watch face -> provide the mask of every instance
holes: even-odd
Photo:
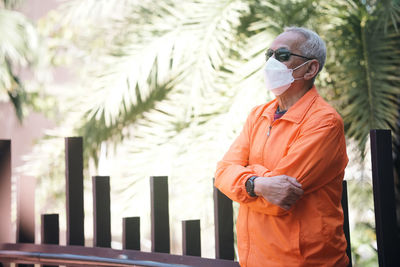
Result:
[[[245,184],[247,193],[252,197],[256,197],[256,194],[254,192],[254,179],[258,177],[252,176],[254,177],[249,178],[246,182]]]
[[[252,190],[251,191],[252,187],[252,183],[253,185],[252,181],[249,181],[252,179],[248,179],[246,182],[246,190],[248,194],[251,194]]]

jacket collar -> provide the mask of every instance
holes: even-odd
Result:
[[[319,95],[316,89],[315,85],[304,95],[291,107],[289,109],[280,119],[283,120],[291,121],[295,123],[300,123],[311,106],[315,100]],[[274,114],[278,106],[278,102],[276,98],[264,111],[262,115],[269,118],[272,123]]]

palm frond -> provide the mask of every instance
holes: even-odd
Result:
[[[318,16],[317,15],[320,11],[319,1],[304,0],[298,1],[291,1],[287,0],[283,1],[274,0],[270,1],[265,1],[255,2],[255,6],[253,8],[256,20],[250,24],[248,30],[258,32],[263,31],[267,31],[274,34],[275,36],[281,33],[285,27],[292,26],[315,27],[316,25],[312,23]]]
[[[367,6],[357,1],[347,1],[347,5],[336,9],[340,12],[336,16],[342,21],[330,31],[328,45],[332,47],[328,60],[327,68],[334,82],[334,86],[341,90],[338,94],[342,105],[339,110],[344,118],[346,132],[349,137],[354,139],[358,142],[361,152],[365,153],[365,145],[367,141],[370,129],[381,128],[396,129],[396,122],[398,115],[397,108],[399,104],[397,96],[400,92],[400,81],[397,77],[396,69],[400,69],[400,53],[398,49],[400,45],[400,36],[391,24],[386,33],[381,29],[376,29],[376,17],[368,11]]]
[[[127,5],[124,10],[131,10],[118,19],[113,18],[106,23],[97,25],[93,28],[95,35],[81,35],[81,31],[75,32],[74,45],[85,54],[84,65],[89,67],[80,69],[86,89],[85,95],[90,96],[90,102],[85,97],[77,99],[83,109],[85,119],[79,133],[92,133],[93,127],[104,130],[108,133],[88,140],[88,144],[92,144],[98,149],[102,141],[119,140],[124,134],[123,127],[135,122],[136,115],[144,112],[149,112],[157,106],[153,104],[167,97],[168,90],[162,91],[163,85],[173,83],[175,93],[186,95],[186,101],[182,103],[181,114],[171,114],[179,119],[174,124],[184,128],[192,117],[215,112],[215,103],[204,103],[203,99],[206,95],[219,94],[226,90],[226,78],[230,71],[228,55],[237,47],[232,44],[236,37],[234,29],[240,24],[239,18],[246,8],[241,1],[185,1],[182,5],[171,1],[155,3],[146,2]],[[99,38],[96,34],[100,31],[110,33],[97,46]],[[214,111],[210,111],[210,107],[214,107]]]
[[[82,25],[89,25],[111,17],[118,17],[122,13],[127,12],[126,7],[137,4],[140,2],[147,2],[145,1],[117,0],[70,0],[66,1],[64,0],[58,9],[61,14],[63,15],[58,22],[58,27],[68,25],[74,27]]]
[[[378,19],[376,26],[377,29],[383,29],[386,34],[388,30],[388,27],[392,26],[397,33],[398,31],[398,24],[400,20],[400,2],[395,0],[381,0],[383,1],[378,1],[376,5],[377,7],[376,15]]]
[[[94,158],[96,162],[99,149],[102,142],[106,141],[110,143],[118,144],[125,138],[129,137],[131,134],[125,129],[139,121],[147,120],[151,121],[147,113],[152,110],[156,113],[160,113],[170,121],[172,116],[168,112],[158,111],[159,107],[158,103],[164,101],[168,96],[173,87],[173,81],[166,81],[166,84],[155,84],[151,88],[148,96],[143,100],[136,85],[136,96],[137,98],[135,106],[127,106],[125,102],[122,103],[123,107],[119,112],[117,120],[110,125],[106,122],[106,116],[103,110],[98,110],[91,114],[86,114],[87,120],[83,121],[81,126],[78,130],[78,135],[85,137],[85,158],[95,157]],[[141,134],[134,132],[132,136],[140,136]]]

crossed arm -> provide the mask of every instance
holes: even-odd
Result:
[[[241,133],[224,156],[223,160],[218,163],[215,184],[223,193],[233,200],[247,206],[255,211],[276,216],[286,214],[302,195],[310,193],[328,183],[344,170],[347,163],[347,157],[345,151],[343,131],[341,123],[333,118],[321,120],[306,125],[299,136],[283,158],[279,162],[273,170],[269,170],[261,165],[248,165],[251,121],[248,119]],[[252,176],[259,176],[255,181],[255,192],[258,197],[253,198],[248,195],[245,188],[245,182]]]

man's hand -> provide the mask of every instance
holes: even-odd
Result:
[[[280,176],[266,177],[259,177],[254,180],[254,191],[257,196],[261,196],[265,198],[269,202],[278,206],[288,211],[294,203],[303,195],[302,184],[298,183],[296,179],[292,177],[284,175],[278,175]]]

